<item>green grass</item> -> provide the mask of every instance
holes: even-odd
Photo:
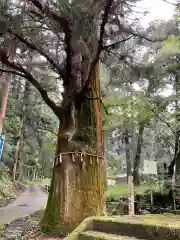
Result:
[[[40,184],[41,186],[50,185],[51,181],[51,179],[47,178],[40,181],[42,182]]]
[[[121,196],[127,196],[128,194],[128,185],[125,183],[120,183],[122,184],[110,185],[109,184],[108,189],[106,195],[108,197],[117,198]],[[150,186],[147,184],[142,184],[136,188],[135,191],[138,194],[143,195],[146,191],[150,190]],[[156,186],[152,189],[155,191],[161,190],[160,189],[159,185]]]
[[[110,185],[109,184],[108,189],[106,195],[107,197],[118,198],[120,196],[127,196],[128,194],[128,185],[125,183],[120,183],[122,184]],[[37,184],[43,186],[41,187],[45,187],[45,185],[50,185],[51,179],[47,179],[49,178],[45,179],[40,179],[33,182],[28,180],[25,183],[28,185]],[[143,194],[148,190],[150,190],[150,186],[147,184],[141,184],[140,186],[135,189],[137,190],[135,190],[137,194]],[[158,184],[155,188],[154,186],[154,191],[156,191],[160,190],[159,186]]]
[[[28,180],[27,179],[24,183],[28,185],[32,185],[37,184],[43,187],[45,187],[45,185],[50,185],[50,179],[46,178],[48,179],[38,179],[34,181]]]

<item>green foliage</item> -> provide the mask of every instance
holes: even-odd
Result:
[[[107,171],[110,171],[112,175],[113,175],[117,174],[120,169],[121,169],[122,165],[122,160],[123,160],[121,156],[112,156],[110,155],[106,157],[107,167]]]
[[[23,139],[23,146],[21,150],[21,158],[23,158],[23,164],[27,166],[29,165],[34,166],[38,169],[41,169],[41,174],[49,176],[51,172],[52,164],[55,152],[56,135],[53,133],[57,131],[58,124],[58,120],[45,104],[44,106],[41,98],[34,88],[30,87],[29,91],[30,93],[26,99],[23,99],[23,86],[18,84],[18,78],[13,78],[9,95],[6,113],[6,117],[3,128],[3,132],[5,135],[5,142],[2,160],[6,164],[12,169],[20,130],[23,122],[23,127],[22,131]],[[26,109],[24,112],[22,109],[24,104],[26,104]]]
[[[140,94],[136,97],[130,96],[120,93],[118,97],[118,95],[110,97],[107,97],[107,98],[103,100],[103,102],[105,106],[108,110],[109,111],[109,115],[104,115],[103,118],[103,126],[104,130],[107,130],[111,128],[113,129],[117,126],[121,126],[125,124],[137,124],[141,121],[145,121],[149,118],[152,113],[150,110],[151,105],[148,98],[143,95],[145,94]]]
[[[178,36],[172,35],[167,38],[169,39],[167,39],[163,42],[162,53],[164,50],[164,52],[168,51],[166,52],[172,53],[174,51],[178,51],[176,52],[180,51],[180,37]]]
[[[172,25],[174,35],[171,35],[156,48],[156,44],[152,44],[142,58],[142,61],[134,62],[134,65],[130,67],[118,62],[117,64],[113,63],[112,78],[108,79],[105,74],[105,77],[110,83],[106,91],[107,95],[103,100],[103,102],[110,115],[106,115],[103,111],[103,130],[108,133],[105,137],[107,138],[106,143],[107,149],[114,153],[112,155],[119,154],[122,159],[125,149],[123,139],[123,135],[124,129],[128,128],[130,134],[131,160],[133,161],[136,151],[139,127],[142,122],[144,122],[145,126],[143,134],[143,144],[140,159],[143,166],[143,159],[156,159],[157,161],[165,161],[161,158],[168,158],[172,159],[173,155],[174,138],[174,134],[177,128],[176,117],[179,111],[174,112],[175,110],[175,103],[180,99],[180,95],[173,89],[178,89],[175,82],[175,76],[179,76],[179,67],[180,45],[179,30],[176,25]],[[106,163],[112,171],[120,171],[116,165],[115,157]],[[122,136],[116,138],[112,136],[117,129]],[[169,88],[173,90],[172,93],[165,95],[164,91],[169,90]],[[133,89],[133,84],[134,82],[139,85],[139,89]],[[116,151],[117,147],[121,150]],[[157,30],[152,23],[153,28]],[[117,75],[115,70],[119,71]],[[111,144],[112,137],[114,139]],[[152,148],[152,140],[154,144]],[[158,37],[159,32],[156,33]]]
[[[128,187],[127,183],[122,183],[120,184],[110,185],[109,184],[108,189],[106,193],[106,197],[109,199],[119,199],[119,197],[124,196],[128,196]],[[143,195],[149,191],[151,189],[149,185],[147,184],[142,184],[138,186],[137,186],[135,190],[136,194]],[[159,191],[159,186],[156,182],[156,184],[154,184],[152,188],[153,188],[153,191]]]
[[[163,45],[159,52],[159,53],[157,56],[157,60],[163,62],[165,61],[166,63],[165,68],[168,72],[173,73],[177,72],[179,70],[180,64],[179,60],[180,50],[180,40],[179,33],[176,35],[172,35],[168,37],[168,39],[163,42]]]
[[[8,15],[9,1],[7,0],[8,1],[4,0],[1,0],[0,3],[0,34],[4,33],[7,29],[8,25],[9,27],[9,21],[7,21],[12,19],[10,19],[10,15],[9,17]]]
[[[11,198],[15,198],[15,188],[14,184],[13,184],[9,173],[8,168],[1,164],[0,167],[0,201],[5,201],[11,199]]]

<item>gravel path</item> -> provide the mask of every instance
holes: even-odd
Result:
[[[24,192],[16,201],[11,204],[7,205],[6,207],[0,208],[0,224],[4,224],[12,221],[18,218],[20,218],[42,209],[43,209],[46,204],[47,199],[47,195],[42,189],[42,188],[36,185],[31,185],[33,186],[28,186],[26,190]]]

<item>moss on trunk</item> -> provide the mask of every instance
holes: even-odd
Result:
[[[50,191],[47,205],[44,216],[41,223],[41,228],[43,232],[50,233],[54,235],[63,236],[70,232],[82,221],[88,216],[99,215],[103,214],[105,205],[104,198],[105,189],[104,186],[104,167],[102,164],[102,137],[97,134],[102,134],[100,105],[97,96],[99,96],[99,71],[99,67],[98,63],[92,76],[91,83],[83,102],[79,108],[76,108],[75,123],[76,121],[76,132],[71,142],[59,135],[57,143],[57,155],[63,153],[60,159],[55,161],[51,186],[51,191]],[[83,155],[77,153],[73,154],[67,152],[83,152]]]
[[[44,217],[41,224],[43,232],[50,232],[56,235],[60,235],[62,236],[73,230],[78,224],[88,216],[99,215],[103,215],[104,205],[104,171],[100,164],[100,161],[96,156],[84,155],[81,162],[81,156],[72,156],[72,154],[67,154],[62,157],[62,162],[58,167],[54,169],[52,184],[46,209]]]

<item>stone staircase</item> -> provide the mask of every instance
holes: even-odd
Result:
[[[67,240],[156,240],[180,240],[180,226],[173,226],[152,224],[147,223],[147,221],[143,221],[135,217],[124,217],[120,216],[118,217],[98,217],[100,218],[93,217],[87,219],[78,226],[70,235],[65,238]]]
[[[80,233],[78,237],[79,240],[98,240],[96,239],[101,240],[137,240],[137,238],[124,236],[120,236],[113,234],[108,234],[96,231],[87,231]]]

